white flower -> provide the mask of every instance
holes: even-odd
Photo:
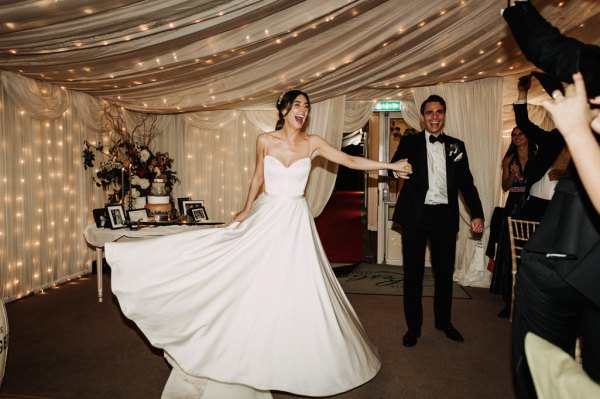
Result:
[[[143,189],[147,189],[150,185],[150,183],[148,179],[144,178],[140,179],[139,180],[139,186]]]
[[[459,162],[462,158],[463,154],[460,147],[457,143],[453,143],[449,145],[448,150],[448,156],[453,159],[454,162]]]
[[[134,185],[140,185],[139,181],[139,177],[136,175],[134,175],[131,179],[131,184]]]
[[[155,167],[154,172],[156,173],[157,177],[161,175],[161,171],[159,167]]]
[[[149,159],[151,155],[149,151],[145,149],[144,149],[139,152],[140,157],[141,161],[145,162]]]

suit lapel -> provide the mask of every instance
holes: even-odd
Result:
[[[455,167],[453,159],[449,156],[449,148],[451,144],[456,142],[450,137],[446,135],[447,139],[444,144],[445,150],[446,172],[447,187],[448,191],[448,195],[450,195],[449,190],[454,178]]]
[[[419,185],[427,190],[429,186],[428,175],[427,151],[426,136],[425,131],[420,131],[420,137],[418,138],[416,158],[419,164],[418,166],[421,170],[425,171],[419,175]]]

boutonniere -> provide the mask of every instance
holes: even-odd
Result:
[[[460,144],[454,143],[453,143],[449,145],[448,150],[448,156],[454,161],[452,162],[457,162],[461,160],[463,156],[463,154],[462,150],[459,145]]]

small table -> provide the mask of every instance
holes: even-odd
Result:
[[[85,238],[88,244],[94,247],[96,252],[97,272],[98,302],[103,302],[103,272],[102,268],[103,264],[103,249],[106,243],[116,241],[124,238],[135,239],[139,239],[162,236],[200,229],[205,229],[217,225],[224,224],[221,222],[212,222],[208,221],[206,222],[168,224],[154,223],[150,226],[133,230],[126,228],[112,230],[105,228],[99,228],[94,224],[87,225],[83,232]]]

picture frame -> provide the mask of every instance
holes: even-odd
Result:
[[[146,208],[138,208],[140,209],[136,209],[128,210],[127,213],[128,220],[132,222],[140,222],[140,221],[144,222],[148,221],[148,212]]]
[[[125,224],[126,218],[123,205],[110,205],[106,207],[106,209],[108,216],[109,228],[114,229],[124,228]]]
[[[191,210],[194,221],[197,222],[208,221],[208,219],[205,208],[202,205],[201,207],[193,208]]]
[[[202,200],[186,200],[182,201],[182,210],[181,214],[186,215],[192,218],[194,217],[191,211],[195,208],[204,207],[204,201]]]
[[[178,209],[180,214],[183,215],[185,214],[183,203],[185,201],[189,201],[193,199],[190,197],[178,197],[177,200]]]
[[[97,228],[108,228],[108,216],[106,208],[97,208],[92,211],[95,223]]]

